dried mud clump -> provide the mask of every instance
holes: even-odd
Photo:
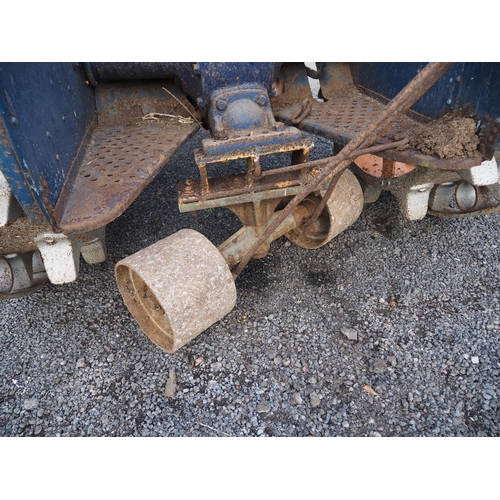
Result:
[[[472,118],[462,117],[458,117],[451,115],[447,115],[434,122],[427,124],[416,124],[409,132],[410,138],[409,147],[420,151],[426,154],[436,156],[442,159],[444,158],[471,157],[477,155],[477,147],[480,142],[476,134],[476,123]]]

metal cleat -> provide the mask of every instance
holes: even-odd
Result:
[[[87,264],[95,264],[105,262],[107,258],[107,251],[105,239],[105,225],[103,227],[79,237],[82,241],[81,254]]]
[[[406,190],[394,191],[393,193],[397,200],[401,211],[407,220],[422,220],[427,214],[430,192],[434,185],[433,183],[425,183],[413,186],[412,186]]]
[[[490,160],[485,160],[479,165],[466,170],[459,171],[462,179],[475,186],[484,186],[497,184],[499,180],[498,166],[494,157]]]
[[[79,270],[79,260],[81,248],[83,243],[79,238],[71,238],[63,234],[48,233],[44,233],[35,237],[34,241],[41,254],[46,271],[51,283],[56,284],[63,284],[72,282],[77,279]]]

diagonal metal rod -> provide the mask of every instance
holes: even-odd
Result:
[[[337,155],[333,157],[331,163],[313,179],[307,183],[304,187],[288,204],[276,220],[267,229],[264,233],[252,246],[245,255],[232,275],[236,279],[246,266],[254,254],[273,232],[303,199],[316,189],[327,177],[336,175],[345,169],[351,162],[350,157],[354,150],[361,147],[369,147],[375,140],[386,132],[450,67],[454,63],[429,63],[392,99],[376,119],[361,130]]]

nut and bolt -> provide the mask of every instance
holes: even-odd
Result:
[[[267,104],[267,99],[265,95],[261,94],[256,98],[256,101],[259,105],[264,106]]]
[[[222,99],[219,99],[216,104],[217,109],[220,111],[222,111],[226,109],[227,105],[226,101]]]

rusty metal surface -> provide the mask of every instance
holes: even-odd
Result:
[[[264,171],[258,179],[246,174],[241,174],[210,179],[209,191],[204,190],[203,181],[190,179],[180,183],[178,188],[179,202],[179,208],[181,212],[186,212],[222,206],[228,206],[251,202],[256,203],[266,199],[280,198],[296,194],[311,179],[320,173],[321,169],[328,165],[330,158],[308,162],[300,166],[300,170],[296,169],[276,173],[272,170]]]
[[[223,177],[208,179],[206,173],[202,171],[200,180],[188,179],[180,183],[178,188],[179,200],[179,208],[181,212],[186,212],[223,206],[236,207],[249,203],[260,203],[264,200],[280,198],[297,194],[303,186],[323,169],[328,167],[330,160],[328,158],[307,162],[308,152],[313,143],[298,144],[304,149],[292,151],[292,165],[284,167],[260,171],[259,175],[255,175],[255,171],[250,170],[247,174],[241,174]],[[377,152],[406,143],[406,139],[399,141],[353,151],[349,158],[354,159],[360,155],[364,155],[370,152]],[[200,166],[203,157],[198,149],[195,157]],[[238,207],[234,212],[240,217],[241,211]],[[328,189],[326,185],[320,189]],[[221,161],[222,156],[216,158]]]
[[[245,225],[237,232],[231,236],[217,248],[230,268],[235,266],[243,257],[252,245],[263,233],[268,226],[279,216],[279,211],[263,225],[258,227]],[[260,247],[252,258],[263,258],[268,254],[271,242],[292,231],[301,225],[303,219],[309,216],[309,211],[305,206],[300,205],[294,209],[293,213],[283,220],[279,226]]]
[[[317,193],[309,195],[299,206],[309,205],[309,218],[304,225],[298,227],[286,235],[290,240],[302,248],[315,249],[322,247],[353,224],[361,214],[364,203],[363,193],[360,185],[356,178],[348,169],[341,174],[334,176],[335,182],[331,182],[327,191],[321,190]],[[332,192],[327,192],[331,188]]]
[[[233,137],[222,140],[218,140],[210,138],[202,140],[202,147],[203,153],[209,157],[213,157],[213,161],[227,161],[231,159],[252,155],[260,155],[273,153],[281,150],[292,150],[301,147],[296,145],[305,142],[312,142],[304,137],[303,133],[293,127],[286,127],[282,124],[277,124],[276,126],[264,129],[264,128],[253,130],[251,135],[247,134]]]
[[[228,150],[227,152],[215,154],[207,154],[205,145],[201,148],[195,151],[195,160],[198,166],[200,174],[202,194],[213,198],[211,193],[213,190],[211,185],[212,181],[209,177],[207,167],[209,164],[222,163],[238,159],[247,159],[247,176],[244,178],[239,177],[233,178],[234,186],[230,182],[227,186],[227,192],[231,193],[234,189],[251,187],[256,179],[262,175],[262,170],[260,166],[260,157],[265,155],[292,152],[292,161],[301,161],[307,158],[310,150],[314,144],[310,139],[304,136],[300,131],[297,135],[295,128],[288,128],[285,130],[277,133],[271,132],[269,135],[275,138],[267,144],[257,141],[261,144],[257,147],[250,138],[249,143],[246,148],[233,150]],[[188,187],[188,191],[193,189],[192,182]]]
[[[474,186],[464,181],[454,183],[452,187],[452,195],[450,196],[449,203],[439,210],[434,210],[429,208],[427,213],[434,216],[456,218],[473,217],[491,214],[500,212],[500,203],[499,188],[498,184],[490,186]],[[462,204],[459,193],[462,186],[466,186],[473,190],[474,194],[470,205]]]
[[[179,89],[174,86],[170,80],[161,80],[150,82],[119,82],[102,84],[96,90],[96,104],[99,117],[99,125],[120,125],[137,120],[150,113],[158,113],[169,114],[189,118],[194,111],[193,107]]]
[[[141,121],[124,125],[98,127],[94,133],[90,147],[79,170],[66,205],[62,207],[58,206],[56,212],[59,216],[58,225],[64,233],[86,232],[104,226],[123,213],[167,162],[180,145],[198,129],[197,124],[180,124],[174,119],[166,119],[152,122]]]
[[[183,229],[128,257],[116,264],[115,271],[118,286],[126,304],[134,317],[148,337],[157,345],[168,353],[172,353],[205,330],[232,310],[236,301],[236,288],[227,264],[215,246],[201,234],[189,229]]]
[[[243,270],[262,243],[293,210],[303,200],[312,192],[318,189],[322,182],[346,169],[350,163],[349,157],[357,149],[361,147],[370,147],[405,114],[408,109],[452,66],[452,63],[430,63],[412,79],[412,80],[383,110],[372,122],[367,123],[365,127],[354,137],[349,142],[332,160],[324,170],[310,180],[294,197],[280,215],[267,229],[261,238],[254,244],[241,261],[233,275],[236,279]]]
[[[369,97],[356,94],[350,96],[337,97],[325,102],[313,101],[311,113],[297,126],[302,130],[319,135],[337,143],[346,144],[368,124],[377,118],[386,106]],[[479,165],[483,161],[479,153],[477,157],[444,159],[424,154],[411,148],[400,151],[392,150],[379,154],[384,158],[394,161],[433,168],[448,169],[464,169]],[[287,106],[283,106],[287,98],[286,93],[274,99],[273,107],[276,118],[292,125],[294,117],[302,108],[302,103],[292,102]],[[405,135],[416,122],[412,119],[404,115],[393,126],[377,139],[374,144],[383,144]]]

